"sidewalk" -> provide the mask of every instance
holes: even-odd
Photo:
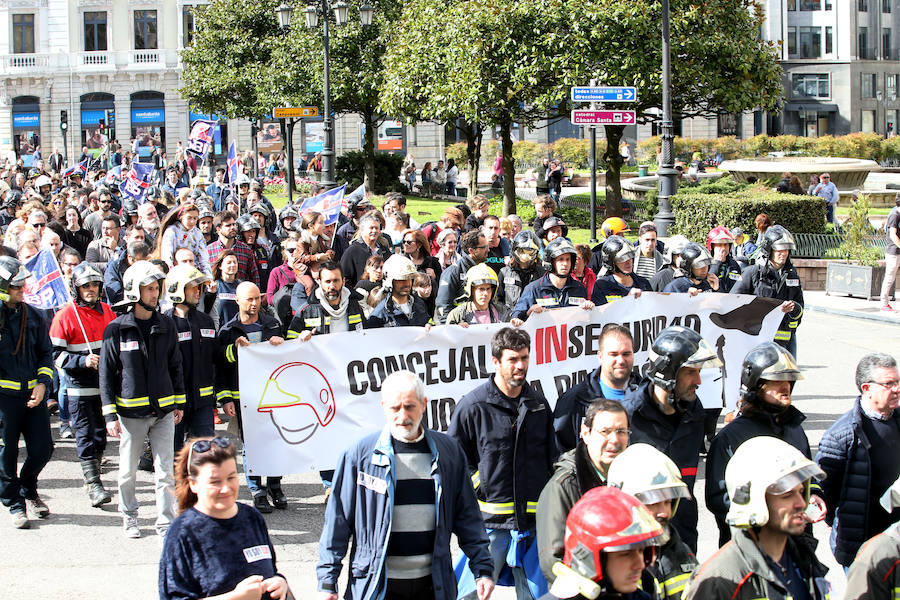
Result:
[[[898,310],[894,312],[880,311],[880,300],[867,301],[863,298],[851,297],[843,295],[828,295],[823,291],[803,291],[806,310],[891,324],[900,325],[900,297],[891,305]]]

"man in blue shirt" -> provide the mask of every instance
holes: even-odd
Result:
[[[823,198],[826,202],[826,221],[832,223],[836,224],[835,217],[835,208],[839,200],[839,194],[838,190],[831,180],[829,173],[823,173],[820,177],[820,182],[814,189],[813,194],[818,197]]]

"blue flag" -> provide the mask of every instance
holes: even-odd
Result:
[[[63,178],[67,178],[76,173],[80,174],[83,179],[86,175],[88,168],[88,159],[85,160],[70,167],[63,172],[62,175]]]
[[[329,225],[337,221],[343,204],[344,192],[347,184],[341,186],[305,200],[299,210],[301,215],[309,211],[316,211],[322,214],[325,218],[325,224]]]
[[[70,298],[69,292],[57,261],[51,250],[42,250],[26,263],[26,268],[31,272],[24,286],[24,301],[31,306],[42,309],[52,309],[66,304]]]
[[[142,163],[134,162],[131,169],[126,177],[120,184],[120,191],[123,196],[134,200],[136,204],[143,204],[147,190],[150,186],[150,181],[153,169],[153,165],[149,163]]]
[[[104,183],[110,184],[119,183],[122,177],[121,174],[122,165],[118,165],[108,170],[106,177],[104,179]]]
[[[206,156],[213,141],[215,131],[218,121],[200,119],[194,122],[187,143],[187,150],[204,159]]]
[[[240,162],[237,156],[236,146],[236,142],[232,141],[231,145],[230,145],[226,161],[227,162],[229,182],[233,184],[237,179],[239,175],[239,168]]]

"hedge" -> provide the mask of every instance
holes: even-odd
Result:
[[[590,143],[589,139],[565,138],[560,138],[552,144],[546,144],[530,141],[518,141],[513,143],[513,156],[517,165],[525,164],[534,165],[538,163],[545,157],[560,159],[566,167],[578,169],[589,169],[589,161]],[[466,162],[466,146],[465,141],[447,145],[445,152],[448,159],[453,158],[459,168],[465,168]],[[483,140],[481,153],[482,163],[492,165],[495,158],[500,149],[500,143],[495,140]],[[598,169],[606,169],[602,162],[602,157],[606,149],[606,139],[597,139],[597,149]]]
[[[391,191],[405,192],[407,188],[399,179],[403,161],[403,156],[386,153],[375,153],[375,179],[373,189],[374,193],[381,194]],[[363,183],[364,173],[364,153],[360,151],[349,151],[338,156],[335,165],[335,177],[339,183],[348,182],[347,190],[351,191]]]
[[[825,202],[820,198],[809,196],[797,196],[772,192],[763,192],[750,189],[744,191],[727,194],[679,193],[671,199],[676,220],[673,233],[680,233],[695,241],[705,243],[707,233],[716,226],[723,225],[729,228],[740,227],[752,238],[755,231],[753,221],[758,214],[767,213],[774,223],[782,225],[794,233],[825,233]]]
[[[794,156],[814,156],[868,159],[877,161],[900,158],[900,135],[887,139],[876,133],[854,133],[843,136],[824,136],[816,138],[789,135],[775,136],[759,135],[746,139],[740,140],[732,136],[709,139],[676,137],[674,141],[676,159],[688,162],[694,152],[700,152],[706,160],[720,153],[724,159],[751,158],[766,155],[771,152],[780,152]],[[640,162],[656,163],[656,151],[660,144],[659,136],[646,139],[638,143],[636,156]]]

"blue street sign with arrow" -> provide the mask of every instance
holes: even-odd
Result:
[[[623,86],[576,86],[571,88],[571,100],[577,102],[635,102],[637,98],[636,88]]]

